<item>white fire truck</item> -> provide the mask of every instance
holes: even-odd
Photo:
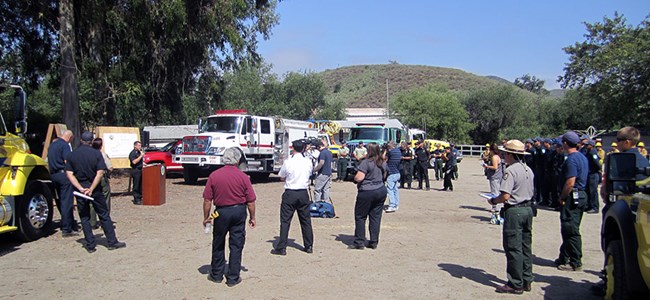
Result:
[[[185,136],[174,157],[174,161],[183,165],[183,174],[185,182],[194,185],[199,177],[205,177],[223,165],[222,159],[224,151],[229,148],[236,148],[241,152],[242,156],[238,167],[255,179],[265,179],[272,173],[277,173],[290,153],[291,141],[318,136],[318,130],[309,122],[273,117],[267,117],[251,115],[244,110],[218,110],[216,114],[199,120],[199,134]]]

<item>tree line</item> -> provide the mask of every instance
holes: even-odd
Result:
[[[217,109],[244,108],[255,114],[276,115],[298,119],[343,119],[346,100],[329,90],[318,75],[312,72],[290,72],[280,77],[274,74],[257,51],[258,39],[268,39],[279,18],[275,11],[277,2],[265,0],[203,1],[169,0],[150,1],[130,0],[66,0],[20,1],[1,0],[0,13],[4,18],[0,26],[0,82],[21,84],[28,92],[30,128],[64,121],[70,127],[90,128],[100,125],[141,127],[145,125],[190,124]],[[623,16],[615,14],[613,18],[604,18],[602,22],[586,23],[585,40],[563,48],[569,57],[563,75],[557,79],[568,91],[564,97],[553,99],[543,87],[545,82],[527,74],[515,80],[513,85],[496,84],[491,87],[462,92],[452,91],[443,86],[426,86],[397,95],[391,112],[413,127],[426,128],[430,136],[465,143],[483,143],[505,138],[558,135],[567,129],[584,129],[591,125],[601,129],[614,129],[624,124],[645,128],[650,110],[648,98],[650,80],[650,31],[647,18],[636,26],[629,26]],[[4,94],[0,102],[4,112],[12,106]],[[79,119],[81,124],[69,124]]]

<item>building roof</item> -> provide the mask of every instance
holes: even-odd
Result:
[[[178,138],[181,138],[187,135],[198,134],[198,125],[167,125],[165,126],[145,126],[143,131],[149,131],[149,138],[151,142],[166,141],[171,141]]]

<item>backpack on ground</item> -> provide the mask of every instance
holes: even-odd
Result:
[[[318,201],[316,202],[312,202],[310,205],[309,209],[310,211],[311,217],[328,218],[334,218],[335,216],[335,212],[333,203],[328,202],[324,201]]]

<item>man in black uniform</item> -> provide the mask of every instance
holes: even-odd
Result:
[[[133,203],[137,205],[142,205],[142,170],[144,153],[141,148],[142,147],[140,141],[134,141],[134,149],[130,152],[129,157],[133,181],[133,197],[134,195]]]
[[[599,212],[599,205],[598,186],[602,177],[601,173],[601,169],[600,158],[595,148],[595,141],[589,140],[586,145],[583,146],[585,150],[584,150],[583,154],[585,154],[589,165],[588,182],[586,189],[587,195],[587,213],[591,214],[595,214]]]
[[[543,171],[544,176],[542,186],[542,194],[544,201],[543,205],[550,206],[552,201],[553,181],[553,160],[556,154],[555,150],[552,147],[552,140],[548,138],[543,140],[543,146],[544,152],[542,165]]]
[[[77,202],[78,210],[86,243],[85,248],[90,254],[96,251],[96,245],[95,240],[90,223],[90,205],[92,205],[99,217],[107,240],[109,250],[126,247],[126,244],[117,240],[107,204],[100,184],[105,172],[107,168],[101,153],[90,146],[93,139],[93,133],[86,131],[81,136],[81,145],[74,151],[70,155],[65,168],[67,176],[73,186],[87,197],[77,196]]]
[[[411,183],[412,181],[410,169],[410,162],[414,159],[414,154],[412,150],[407,142],[402,142],[400,150],[402,155],[400,165],[400,188],[404,188],[406,183],[407,189],[411,189]]]
[[[417,144],[417,147],[415,152],[415,156],[417,161],[416,168],[419,175],[418,179],[419,183],[418,189],[422,190],[422,182],[424,179],[426,186],[426,191],[430,190],[430,185],[429,180],[428,171],[429,151],[424,148],[424,142],[420,139]]]
[[[445,161],[444,172],[443,191],[453,191],[453,185],[452,180],[454,176],[455,169],[457,165],[456,154],[453,152],[451,147],[447,147],[443,156],[443,160]]]
[[[65,173],[65,164],[72,150],[70,144],[73,134],[71,130],[66,130],[60,138],[51,143],[48,149],[47,159],[52,181],[55,186],[59,201],[57,204],[61,217],[61,229],[63,237],[77,236],[78,226],[74,217],[73,208],[74,210],[73,188]]]
[[[532,168],[534,173],[535,199],[535,203],[542,203],[546,200],[543,194],[544,170],[544,165],[546,150],[542,147],[541,143],[542,139],[539,137],[534,138],[534,146],[535,150],[533,159],[534,167]]]

